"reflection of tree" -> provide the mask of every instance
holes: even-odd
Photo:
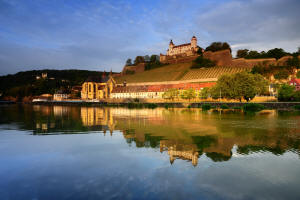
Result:
[[[213,152],[207,152],[206,155],[208,157],[215,162],[219,162],[226,161],[230,160],[232,153],[232,151],[230,156],[227,156],[221,153]]]

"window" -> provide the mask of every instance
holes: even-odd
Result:
[[[89,92],[91,92],[91,85],[89,83]]]

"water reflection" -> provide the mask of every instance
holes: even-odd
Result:
[[[67,134],[88,133],[92,131],[101,131],[105,136],[108,131],[112,136],[115,131],[121,132],[124,138],[129,146],[135,145],[138,148],[150,148],[159,149],[161,153],[166,152],[172,165],[177,159],[189,161],[193,166],[197,166],[199,158],[204,155],[215,162],[227,161],[231,159],[233,154],[233,147],[236,147],[236,154],[240,156],[248,155],[254,152],[270,152],[276,155],[280,155],[288,151],[296,152],[299,156],[300,140],[300,116],[296,113],[279,113],[275,111],[268,111],[253,115],[247,115],[239,113],[202,112],[198,109],[137,109],[115,108],[89,107],[55,106],[17,106],[5,106],[0,108],[1,119],[0,122],[2,126],[6,124],[16,123],[18,129],[31,130],[34,135],[62,134]]]

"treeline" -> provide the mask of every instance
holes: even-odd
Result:
[[[267,52],[263,51],[259,52],[255,50],[241,49],[238,50],[236,56],[237,58],[254,59],[268,58],[272,58],[279,59],[284,56],[291,56],[296,57],[300,55],[300,47],[299,47],[297,52],[292,53],[286,52],[281,48],[276,48],[268,50]]]
[[[146,55],[144,56],[136,56],[136,58],[135,58],[133,63],[129,57],[126,62],[126,66],[135,66],[141,63],[145,63],[145,70],[148,70],[160,67],[164,65],[164,64],[161,63],[158,55],[154,55],[148,56],[150,55]],[[127,74],[130,74],[131,72],[132,71],[128,70]]]
[[[21,72],[12,75],[0,76],[0,91],[2,98],[9,96],[14,97],[20,99],[26,96],[33,96],[42,94],[46,93],[53,94],[57,90],[62,88],[66,89],[70,89],[72,86],[81,85],[88,76],[101,76],[105,72],[82,70],[50,70],[36,70]],[[41,75],[47,73],[47,77],[42,79]],[[108,71],[105,75],[109,75]],[[39,75],[39,79],[35,78]]]

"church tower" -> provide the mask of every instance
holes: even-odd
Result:
[[[196,49],[197,47],[197,39],[194,35],[191,40],[191,48],[192,48]]]
[[[169,50],[172,50],[174,46],[174,44],[172,40],[171,40],[169,44]]]

